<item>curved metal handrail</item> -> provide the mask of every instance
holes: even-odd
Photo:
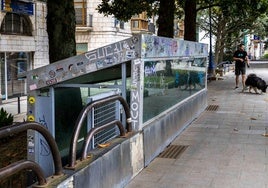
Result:
[[[73,168],[75,165],[76,157],[77,143],[82,125],[84,120],[87,116],[88,113],[93,107],[98,106],[102,104],[114,101],[119,100],[123,106],[126,115],[127,121],[127,131],[130,132],[132,131],[131,122],[131,117],[130,110],[127,103],[123,97],[119,95],[114,95],[109,97],[95,101],[86,105],[81,111],[79,115],[75,124],[74,130],[71,141],[69,153],[69,168]]]
[[[99,127],[92,128],[88,133],[86,137],[85,141],[83,145],[82,156],[82,160],[85,160],[87,156],[87,149],[89,145],[90,141],[94,135],[95,134],[103,130],[113,126],[116,124],[118,127],[120,131],[120,136],[125,136],[125,132],[122,122],[118,120],[113,120],[115,121],[110,122]]]
[[[29,129],[35,130],[39,132],[46,140],[51,149],[52,155],[54,161],[55,171],[55,175],[61,175],[63,172],[61,157],[59,152],[58,147],[53,137],[50,133],[45,127],[40,124],[36,122],[22,122],[24,123],[20,123],[10,126],[7,127],[9,128],[1,129],[0,130],[0,138],[1,138],[14,134],[25,131]]]
[[[21,171],[22,170],[26,169],[30,169],[34,171],[36,173],[39,184],[37,185],[45,185],[47,182],[44,173],[41,168],[38,164],[32,161],[26,160],[22,160],[13,163],[7,166],[0,169],[0,179],[5,179]]]

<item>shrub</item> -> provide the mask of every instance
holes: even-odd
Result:
[[[11,125],[12,125],[14,120],[14,116],[13,115],[8,113],[8,112],[3,109],[3,106],[0,111],[0,127]]]
[[[268,59],[268,54],[264,54],[263,59]]]

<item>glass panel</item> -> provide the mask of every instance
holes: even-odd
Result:
[[[2,33],[9,34],[16,34],[27,35],[31,36],[33,34],[31,33],[32,29],[31,26],[30,21],[27,16],[23,15],[15,14],[11,13],[7,13],[2,23],[0,32]]]
[[[96,86],[96,88],[83,87],[77,88],[56,88],[55,91],[55,137],[64,165],[67,164],[67,159],[69,152],[69,148],[74,128],[75,123],[82,109],[90,102],[89,99],[90,97],[103,94],[108,92],[118,90],[115,88],[101,88]],[[115,112],[115,109],[113,109],[115,102],[104,105],[98,106],[92,109],[94,112],[94,117],[93,119],[95,127],[103,125],[115,119],[121,119],[114,116]],[[104,142],[118,135],[119,131],[117,127],[113,127],[113,128],[102,131],[95,135],[94,137],[96,144]],[[88,116],[84,121],[81,130],[78,141],[78,147],[77,149],[79,153],[82,148],[83,143],[88,131],[86,127],[90,127],[88,124]],[[101,84],[110,85],[116,85],[121,84],[121,80],[111,80],[113,81],[104,82]]]
[[[21,31],[20,27],[21,28],[20,16],[19,15],[13,14],[13,32],[18,33],[22,33],[19,31]]]
[[[77,42],[76,47],[77,54],[81,54],[87,52],[88,50],[88,44],[86,43],[78,43]]]
[[[86,24],[86,2],[83,0],[76,0],[74,4],[75,8],[76,19],[76,23],[77,25],[81,25],[85,26]]]
[[[10,98],[18,96],[22,96],[26,94],[25,86],[26,82],[25,78],[21,76],[27,71],[28,64],[30,63],[30,61],[29,54],[24,52],[9,52],[11,53],[1,53],[0,56],[0,65],[1,73],[0,71],[1,76],[0,80],[1,84],[0,88],[2,96],[3,99],[7,97]],[[6,65],[6,70],[5,67],[5,63]]]
[[[137,20],[133,21],[132,22],[132,27],[135,28],[139,28],[139,21]]]
[[[124,22],[120,21],[120,29],[124,29]]]
[[[82,8],[75,8],[76,20],[76,24],[78,25],[82,25],[83,23],[82,12]]]
[[[205,70],[206,58],[199,58],[201,59],[183,60],[173,60],[151,61],[146,61],[144,65],[144,89],[143,120],[144,122],[158,115],[169,108],[204,88],[205,88]]]

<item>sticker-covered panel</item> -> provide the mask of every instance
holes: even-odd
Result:
[[[142,58],[146,59],[147,58],[162,58],[183,57],[193,57],[204,56],[208,56],[208,46],[207,44],[190,41],[186,41],[177,39],[173,39],[164,37],[159,37],[148,35],[143,35],[142,40],[141,49],[142,47]]]
[[[138,44],[140,40],[139,36],[135,36],[128,39],[115,43],[93,50],[80,55],[68,58],[34,70],[28,72],[27,76],[28,86],[28,90],[30,91],[60,83],[66,80],[72,79],[98,70],[107,68],[130,60],[138,58],[140,55],[140,49]]]

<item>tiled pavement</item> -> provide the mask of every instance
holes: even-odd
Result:
[[[179,136],[170,145],[184,145],[189,146],[180,156],[178,159],[163,158],[157,157],[128,184],[125,188],[268,188],[268,137],[264,137],[268,124],[268,94],[258,94],[246,92],[242,93],[242,86],[238,89],[234,90],[234,72],[228,72],[222,80],[208,82],[208,105],[215,105],[212,111],[206,110]],[[255,68],[252,66],[246,73],[255,73],[268,82],[268,68]]]

